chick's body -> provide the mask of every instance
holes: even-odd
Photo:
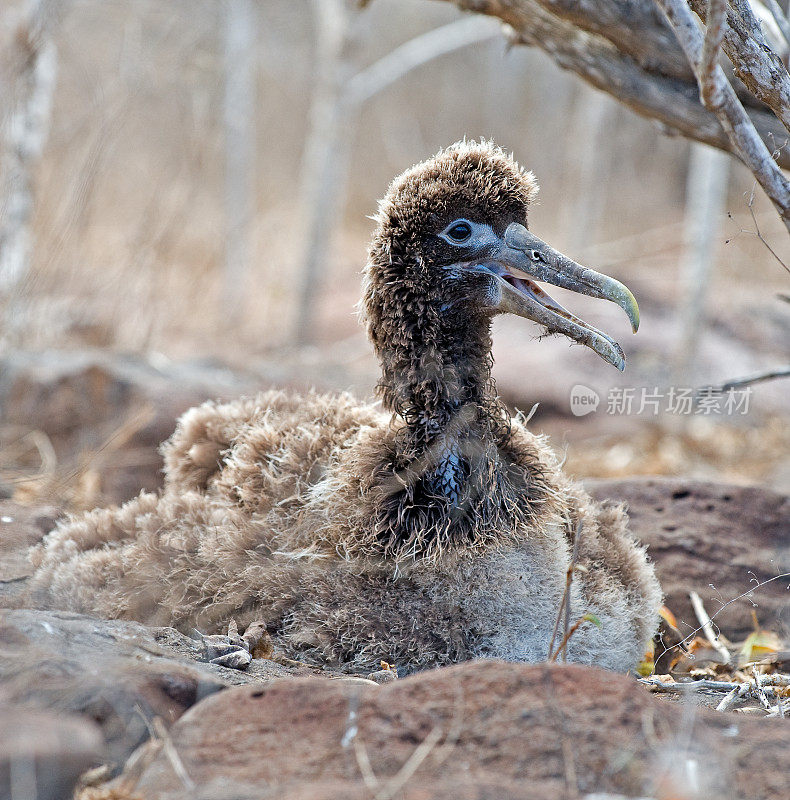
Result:
[[[599,616],[601,628],[586,624],[569,640],[569,659],[621,670],[634,666],[652,633],[660,592],[642,550],[626,532],[626,517],[620,507],[602,507],[562,474],[547,443],[513,420],[512,451],[521,453],[530,474],[539,463],[547,488],[531,526],[510,532],[510,541],[488,552],[452,551],[435,560],[413,560],[397,564],[377,558],[371,525],[380,455],[391,448],[399,430],[378,407],[358,405],[351,396],[291,395],[273,391],[253,398],[191,409],[166,446],[166,485],[161,495],[145,493],[118,509],[102,509],[74,518],[56,530],[36,556],[37,571],[30,592],[38,605],[203,630],[221,630],[233,616],[243,625],[259,618],[266,621],[280,650],[293,658],[355,670],[374,666],[382,658],[404,667],[423,668],[479,656],[536,662],[546,658],[562,596],[579,520],[583,532],[577,554],[577,577],[572,584],[571,611],[574,620],[589,611]]]
[[[534,179],[492,144],[462,142],[398,177],[381,205],[368,260],[363,303],[370,336],[382,364],[381,406],[360,404],[348,395],[290,395],[274,391],[224,404],[209,403],[185,413],[165,448],[165,485],[161,494],[143,494],[121,507],[97,510],[62,523],[33,554],[36,567],[27,598],[31,605],[219,631],[233,617],[241,624],[264,619],[277,647],[292,658],[354,670],[371,668],[383,658],[409,670],[483,656],[533,662],[548,657],[572,559],[575,563],[567,614],[570,623],[591,611],[601,620],[600,628],[586,622],[569,640],[568,659],[623,671],[636,665],[656,627],[661,592],[644,550],[630,537],[622,508],[597,504],[562,473],[547,443],[505,412],[491,379],[491,316],[506,311],[529,317],[587,345],[612,364],[623,367],[622,351],[612,340],[561,309],[528,279],[533,268],[557,283],[618,302],[635,319],[635,301],[622,284],[578,266],[528,234],[526,209],[536,190]]]

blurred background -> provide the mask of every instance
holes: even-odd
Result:
[[[392,176],[461,137],[492,138],[535,172],[542,187],[530,228],[566,255],[626,282],[640,302],[644,321],[636,337],[618,309],[556,290],[555,298],[620,341],[629,361],[623,376],[588,351],[558,338],[537,341],[538,329],[524,319],[496,320],[494,377],[511,409],[532,410],[531,428],[548,433],[576,476],[684,475],[790,489],[790,384],[785,380],[754,384],[735,409],[693,406],[688,414],[670,411],[670,389],[700,388],[789,363],[790,336],[790,243],[778,218],[745,169],[726,156],[670,135],[562,71],[542,53],[508,43],[499,24],[429,0],[376,0],[362,8],[336,0],[117,0],[4,0],[0,12],[0,82],[2,169],[0,183],[0,492],[24,501],[45,499],[78,508],[125,499],[160,482],[156,444],[172,432],[177,414],[196,402],[279,386],[373,394],[378,369],[355,311],[373,213]],[[581,417],[571,412],[572,387],[581,386],[601,398],[597,410]],[[610,400],[633,390],[631,413]],[[662,397],[657,405],[640,403],[642,390]]]

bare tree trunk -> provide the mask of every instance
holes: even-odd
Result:
[[[7,305],[5,320],[7,326],[12,327],[11,316],[13,295],[18,293],[30,270],[31,241],[30,227],[34,209],[34,173],[49,131],[51,107],[56,75],[56,50],[50,36],[50,27],[54,5],[46,0],[34,0],[28,4],[23,20],[13,38],[17,49],[11,56],[12,63],[4,92],[10,100],[8,114],[2,121],[1,141],[0,214],[0,297]]]
[[[683,290],[679,304],[680,326],[679,343],[675,355],[677,384],[688,386],[693,385],[693,372],[699,349],[699,342],[705,326],[705,309],[717,246],[717,241],[725,211],[729,168],[729,158],[723,153],[705,145],[693,144],[691,154],[687,182],[684,228],[684,248],[681,262]]]
[[[224,99],[225,161],[225,204],[226,220],[223,295],[224,311],[230,321],[241,312],[251,259],[251,232],[255,201],[255,83],[255,32],[257,20],[253,0],[229,0],[225,21],[225,76]]]
[[[326,265],[332,231],[337,219],[338,206],[333,197],[343,164],[348,158],[349,132],[343,124],[344,105],[342,98],[346,69],[344,53],[347,42],[350,14],[344,0],[313,0],[317,49],[315,75],[316,80],[310,112],[310,119],[302,166],[300,200],[303,236],[301,266],[301,286],[293,339],[302,345],[312,340],[317,292],[321,271]]]
[[[301,265],[302,284],[293,340],[303,345],[313,340],[316,301],[331,245],[333,232],[343,210],[348,170],[358,113],[361,105],[414,69],[444,54],[497,36],[497,29],[484,19],[465,18],[429,31],[408,41],[349,79],[350,67],[344,60],[350,19],[343,0],[315,0],[318,31],[318,80],[311,109],[311,116],[302,169],[301,200],[304,237]]]
[[[611,123],[614,115],[606,96],[580,86],[583,91],[574,111],[570,126],[571,140],[567,156],[566,179],[574,183],[567,195],[573,199],[565,205],[563,225],[567,243],[567,251],[571,253],[582,253],[588,247],[600,220],[606,197],[607,177],[611,169],[615,145],[613,140]],[[577,133],[582,130],[588,131],[584,137]]]

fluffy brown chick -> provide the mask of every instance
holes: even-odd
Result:
[[[160,495],[144,494],[119,508],[94,511],[62,523],[32,555],[37,568],[27,597],[30,604],[178,626],[221,629],[232,616],[242,623],[264,618],[277,647],[293,658],[350,669],[367,669],[383,660],[411,669],[480,657],[533,661],[546,658],[566,583],[575,532],[581,531],[571,598],[572,617],[594,612],[602,627],[584,624],[570,640],[568,659],[624,670],[635,665],[656,628],[660,589],[644,550],[629,536],[622,508],[599,506],[563,475],[547,443],[505,412],[491,379],[491,320],[497,313],[518,313],[586,345],[620,369],[625,361],[618,344],[560,307],[533,282],[536,278],[619,303],[637,325],[636,302],[623,285],[570,261],[527,231],[527,209],[537,190],[534,178],[491,142],[459,142],[396,178],[381,204],[366,266],[363,311],[383,371],[379,389],[385,410],[342,396],[266,394],[225,404],[208,403],[185,414],[165,446],[165,487]]]

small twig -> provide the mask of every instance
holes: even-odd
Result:
[[[569,636],[572,603],[571,592],[573,577],[578,557],[579,543],[581,537],[582,525],[581,517],[577,522],[576,528],[574,532],[574,540],[571,558],[566,574],[566,586],[567,600],[565,604],[564,633],[565,641]],[[563,661],[567,663],[567,647],[563,652]]]
[[[716,393],[722,393],[730,390],[763,382],[786,377],[790,377],[790,365],[787,366],[769,369],[743,378],[729,380],[722,384],[716,386],[704,387]]]
[[[751,588],[726,602],[710,616],[711,621],[715,619],[725,608],[751,594],[764,586],[777,580],[790,578],[790,572],[781,573],[763,581],[759,582]],[[681,644],[687,643],[693,640],[696,635],[703,630],[701,626],[693,630],[682,639]],[[664,653],[668,650],[665,648]],[[657,655],[663,655],[663,653]]]
[[[761,681],[761,676],[755,664],[752,664],[752,671],[754,678],[755,687],[758,698],[766,711],[771,711],[771,704],[767,696],[767,693]]]
[[[369,791],[376,792],[379,788],[379,782],[372,768],[366,748],[358,736],[354,736],[353,742],[354,754],[364,782]]]
[[[724,659],[723,663],[728,665],[731,661],[731,655],[714,630],[711,619],[707,613],[700,597],[695,591],[690,591],[689,595],[691,603],[698,620],[707,639],[711,645],[719,654]]]
[[[194,791],[195,785],[189,776],[168,732],[160,718],[156,717],[152,723],[153,729],[156,734],[158,739],[162,741],[163,750],[174,771],[184,786],[187,791]]]
[[[442,736],[441,725],[436,725],[415,749],[396,775],[388,781],[379,793],[375,796],[375,800],[389,800],[401,790],[434,748]]]
[[[760,229],[754,209],[755,188],[753,184],[750,194],[749,200],[747,204],[754,226],[754,234],[760,242],[764,245],[774,258],[786,271],[790,272],[790,268],[771,246],[764,237]]]
[[[763,0],[772,15],[787,44],[790,46],[790,23],[777,0]]]
[[[584,622],[591,622],[590,615],[585,614],[585,615],[576,620],[576,621],[565,634],[559,644],[557,649],[551,658],[548,658],[549,662],[555,662],[560,653],[564,651],[570,639]]]
[[[555,661],[560,649],[554,650],[554,646],[559,630],[560,623],[563,619],[563,611],[565,611],[564,620],[564,641],[568,636],[570,613],[570,595],[574,571],[576,566],[583,524],[581,518],[577,522],[575,531],[571,556],[568,567],[566,571],[566,583],[562,599],[557,614],[547,656],[548,661]]]
[[[706,17],[706,29],[698,73],[700,89],[703,102],[710,109],[721,105],[723,101],[721,84],[717,81],[716,69],[726,26],[726,20],[727,4],[726,0],[708,0],[708,5]]]
[[[790,272],[790,268],[775,251],[761,233],[753,211],[750,207],[751,215],[755,225],[755,229],[740,228],[736,235],[744,234],[755,237],[763,244],[773,257],[786,271]],[[729,244],[735,237],[725,240],[725,244]],[[778,299],[783,299],[783,295],[781,293],[777,294]]]
[[[740,691],[739,687],[734,688],[720,701],[715,710],[723,712],[729,710],[738,697]]]
[[[448,730],[447,734],[441,746],[434,755],[433,762],[435,768],[444,763],[457,744],[461,734],[463,727],[464,695],[460,684],[456,684],[456,693],[453,714]]]

